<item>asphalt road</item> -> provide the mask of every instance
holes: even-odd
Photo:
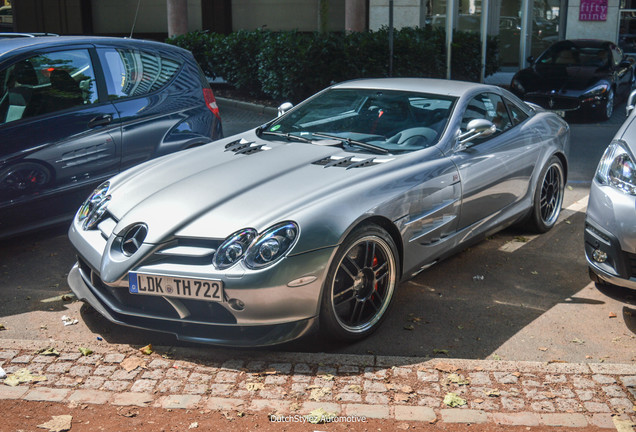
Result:
[[[564,204],[565,210],[558,225],[549,233],[536,237],[518,228],[506,230],[429,269],[399,287],[392,310],[376,334],[357,344],[333,346],[315,336],[276,348],[289,351],[320,351],[363,354],[480,359],[630,363],[636,362],[636,294],[618,290],[608,293],[600,293],[589,280],[583,254],[583,221],[589,184],[600,156],[623,120],[624,107],[618,107],[613,120],[598,124],[572,124],[572,141],[570,161],[570,176]],[[79,302],[65,300],[61,297],[70,292],[66,282],[66,274],[74,262],[74,254],[65,236],[65,227],[3,242],[0,246],[0,323],[8,329],[0,332],[0,339],[48,339],[87,345],[112,343],[169,345],[180,344],[168,335],[126,328],[112,324]],[[267,121],[267,116],[236,109],[220,102],[226,136]],[[76,325],[63,326],[63,315],[79,321]]]

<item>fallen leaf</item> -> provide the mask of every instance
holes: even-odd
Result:
[[[61,415],[59,416],[53,416],[52,419],[45,423],[41,424],[37,426],[38,428],[47,429],[51,432],[59,432],[70,431],[72,424],[72,415]]]
[[[246,389],[249,391],[254,392],[261,390],[264,388],[264,384],[262,383],[252,382],[248,382],[244,385],[246,385]]]
[[[141,358],[137,357],[130,357],[122,361],[120,365],[124,369],[128,372],[130,372],[133,370],[137,369],[138,367],[145,368],[145,363]]]
[[[442,354],[448,356],[449,354],[449,350],[445,349],[435,349],[433,350],[434,354]]]
[[[408,402],[409,400],[412,396],[407,394],[401,393],[397,393],[394,397],[394,401],[397,402]]]
[[[543,392],[542,394],[548,399],[556,399],[557,397],[554,393],[550,392]]]
[[[485,391],[484,389],[484,394],[489,397],[499,397],[500,395],[500,391],[497,389],[486,389]]]
[[[134,407],[120,407],[117,411],[118,415],[129,418],[131,418],[135,417],[139,415],[139,409]]]
[[[83,356],[87,356],[93,353],[93,351],[91,349],[83,347],[80,347],[78,348],[80,352]]]
[[[484,400],[482,399],[475,399],[473,402],[477,404],[480,404],[484,402]]]
[[[410,427],[411,426],[407,423],[404,423],[397,425],[396,428],[402,430],[408,430]]]
[[[333,374],[326,374],[322,375],[317,376],[327,381],[333,381],[335,377]]]
[[[548,348],[546,347],[539,347],[538,350],[543,351],[544,351],[544,352],[548,350]]]
[[[568,184],[567,189],[571,191],[573,190],[573,187],[570,185],[569,186]]]
[[[615,318],[617,317],[616,313],[612,312],[609,313],[609,318]]]
[[[149,355],[153,353],[153,349],[152,344],[149,344],[139,349],[140,352],[146,355]]]
[[[493,360],[496,360],[499,361],[503,359],[497,354],[493,354],[492,356]]]
[[[38,352],[39,355],[46,356],[54,356],[59,357],[60,353],[54,348],[50,347],[49,348],[43,349],[39,351]]]
[[[405,330],[414,330],[415,327],[412,325],[406,325],[402,328]]]
[[[345,391],[360,394],[362,393],[363,389],[360,385],[349,385],[345,387]]]
[[[189,425],[188,429],[191,429],[198,428],[199,425],[198,422],[194,422]]]
[[[460,368],[453,365],[447,363],[439,362],[433,367],[436,369],[443,372],[450,373],[457,371]]]
[[[22,383],[35,383],[45,381],[47,380],[46,376],[40,375],[34,375],[27,369],[22,368],[11,374],[10,373],[4,381],[4,384],[14,387]]]
[[[540,274],[536,271],[532,271],[531,274],[536,275]]]
[[[444,398],[443,403],[447,405],[447,406],[454,407],[462,406],[466,405],[466,400],[461,398],[457,394],[453,393],[448,393]]]
[[[578,338],[574,338],[574,339],[570,341],[572,343],[579,344],[583,344],[586,342]]]
[[[6,325],[0,324],[0,331],[5,330],[7,330],[5,326]]]
[[[318,401],[322,398],[330,394],[331,394],[331,388],[326,387],[322,387],[320,388],[316,388],[311,390],[309,397],[310,400]]]
[[[460,385],[468,385],[470,384],[470,380],[461,375],[454,373],[452,373],[446,377],[446,379],[448,383],[452,383]]]
[[[305,417],[309,423],[316,424],[325,423],[330,421],[337,417],[336,413],[328,412],[323,408],[319,408],[312,411],[308,414]]]
[[[514,240],[518,242],[524,242],[522,243],[528,242],[528,238],[523,236],[517,236],[513,238],[515,239]]]
[[[404,387],[403,385],[400,389],[401,392],[409,394],[414,393],[414,391],[410,386],[406,385]]]

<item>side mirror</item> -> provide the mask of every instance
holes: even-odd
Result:
[[[636,106],[636,90],[635,90],[630,93],[630,94],[627,101],[626,112],[626,116],[629,116]]]
[[[460,146],[460,150],[467,148],[470,142],[477,138],[482,138],[487,137],[491,135],[496,132],[496,127],[491,121],[484,119],[474,119],[469,122],[467,126],[467,131],[459,134],[458,141]]]
[[[292,108],[293,108],[293,104],[289,102],[285,102],[278,107],[278,116],[281,116]]]
[[[529,56],[525,59],[531,64],[534,62],[535,58],[533,56]]]

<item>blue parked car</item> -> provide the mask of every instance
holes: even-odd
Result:
[[[222,137],[221,121],[216,101],[207,81],[190,52],[167,44],[131,39],[63,36],[57,37],[0,39],[0,239],[70,220],[87,195],[104,180],[143,161],[180,150],[205,144]]]

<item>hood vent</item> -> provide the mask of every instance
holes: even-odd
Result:
[[[319,160],[312,164],[324,166],[325,168],[334,167],[346,168],[347,169],[356,168],[367,167],[379,164],[388,161],[386,160],[379,160],[375,158],[368,158],[364,159],[351,156],[343,157],[336,157],[332,156]]]
[[[242,139],[231,142],[225,146],[226,151],[231,151],[237,155],[241,154],[250,155],[262,151],[271,149],[263,144],[257,144],[252,141],[248,141],[243,138]]]

